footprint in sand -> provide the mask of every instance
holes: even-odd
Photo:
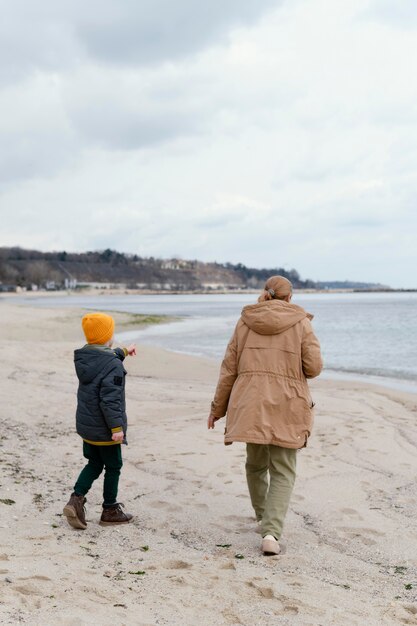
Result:
[[[295,615],[299,613],[299,608],[294,604],[289,603],[290,599],[280,594],[275,593],[272,587],[267,586],[263,586],[253,582],[254,581],[250,581],[245,584],[250,588],[254,588],[261,597],[267,599],[274,599],[279,601],[282,605],[282,609],[287,613]]]
[[[245,624],[233,613],[226,609],[226,610],[222,611],[222,615],[225,621],[225,623],[229,624],[232,626],[237,626]]]
[[[17,579],[21,581],[34,580],[47,581],[51,581],[51,578],[41,575],[33,575],[35,576],[28,577],[24,577]]]
[[[353,518],[353,517],[361,521],[363,520],[363,517],[355,510],[351,508],[343,508],[339,511],[344,515],[346,515]]]
[[[205,503],[199,503],[195,502],[195,499],[188,499],[181,501],[183,502],[185,506],[191,506],[197,508],[201,510],[206,510],[210,507]]]
[[[236,570],[236,566],[234,561],[230,561],[226,563],[222,565],[221,565],[219,569],[224,570]]]
[[[272,587],[264,587],[253,582],[253,581],[246,582],[246,584],[249,588],[252,588],[256,590],[260,596],[267,599],[271,599],[275,598],[275,595],[273,590]]]
[[[254,518],[246,516],[230,515],[228,515],[223,517],[224,520],[232,521],[236,522],[245,523],[252,522]]]
[[[398,624],[417,625],[417,607],[410,605],[398,605],[389,611],[391,617],[395,618],[395,623]]]
[[[173,561],[168,561],[164,564],[164,568],[174,570],[189,569],[193,567],[190,563],[180,560],[171,560]]]
[[[376,545],[378,542],[371,537],[384,536],[384,533],[377,531],[373,529],[363,528],[359,528],[339,527],[335,530],[341,531],[341,538],[349,540],[356,540],[360,541],[363,545],[370,546]]]
[[[305,500],[305,497],[301,495],[297,494],[293,494],[292,499],[296,502],[301,502]]]
[[[17,585],[13,587],[14,591],[16,591],[26,596],[38,596],[42,595],[42,592],[36,586],[29,583],[30,584],[18,585]]]
[[[182,509],[178,506],[165,501],[154,501],[150,503],[152,507],[160,509],[165,509],[170,512],[176,512]]]

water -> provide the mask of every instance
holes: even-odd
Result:
[[[295,294],[293,301],[314,315],[313,326],[321,342],[326,371],[395,379],[417,383],[417,293],[359,293],[355,294],[339,293],[335,294]],[[199,295],[103,296],[87,297],[83,296],[36,298],[24,298],[20,300],[31,305],[87,308],[91,310],[114,310],[150,314],[163,314],[183,317],[181,321],[159,326],[152,326],[144,330],[119,333],[118,338],[125,341],[136,339],[142,343],[160,346],[170,350],[214,358],[221,358],[243,306],[256,302],[256,294],[234,294],[230,295]]]

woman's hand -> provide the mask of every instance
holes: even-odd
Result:
[[[217,417],[212,414],[210,414],[208,418],[208,424],[207,422],[208,429],[214,429],[215,423],[218,420],[222,418]]]

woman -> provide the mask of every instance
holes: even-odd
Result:
[[[262,550],[265,555],[280,554],[279,542],[296,475],[296,450],[306,446],[313,422],[313,404],[306,379],[318,376],[322,368],[321,348],[310,323],[313,316],[300,307],[291,303],[292,283],[282,276],[272,276],[267,281],[257,304],[244,307],[226,351],[208,421],[208,429],[213,428],[216,421],[227,414],[225,433],[225,445],[236,441],[245,442],[247,447],[246,474],[251,501],[262,532]]]

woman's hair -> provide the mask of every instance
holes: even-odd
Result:
[[[286,299],[290,295],[292,294],[292,284],[289,280],[282,276],[277,275],[271,277],[266,281],[263,292],[261,294],[258,299],[258,302],[263,302],[275,299],[282,300]]]

